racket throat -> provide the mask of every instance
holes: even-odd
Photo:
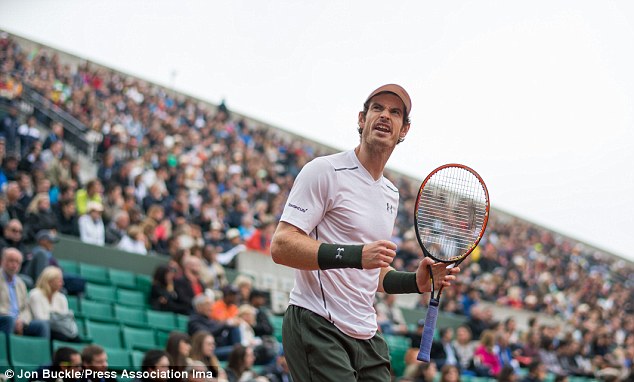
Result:
[[[439,307],[439,298],[434,298],[433,295],[430,299],[429,306]]]

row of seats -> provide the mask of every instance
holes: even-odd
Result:
[[[43,338],[11,335],[7,339],[4,333],[0,332],[0,372],[4,373],[7,369],[14,368],[19,368],[25,371],[31,371],[36,370],[39,366],[49,364],[51,361],[52,353],[61,347],[71,347],[81,352],[86,343],[74,343],[53,340],[52,349],[49,340]],[[140,370],[142,360],[145,354],[143,350],[103,346],[108,354],[109,370]],[[15,382],[23,382],[27,379],[20,380],[17,376],[13,378]]]
[[[58,262],[62,270],[66,273],[79,275],[90,283],[104,285],[133,290],[139,290],[144,292],[149,292],[152,282],[151,276],[113,268],[85,263],[71,260],[60,259]]]

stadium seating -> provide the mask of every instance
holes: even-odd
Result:
[[[108,274],[111,284],[119,288],[136,289],[137,285],[136,277],[134,273],[132,272],[111,268],[108,268]]]
[[[79,265],[79,274],[89,282],[93,283],[104,284],[109,284],[110,282],[108,273],[108,269],[105,267],[90,264],[81,262]]]
[[[124,348],[121,336],[121,328],[119,324],[98,322],[88,320],[86,323],[87,334],[93,342],[105,347],[114,348]]]
[[[150,329],[139,328],[126,326],[124,325],[122,329],[123,339],[124,344],[125,348],[132,350],[140,350],[144,351],[158,347],[154,331]]]
[[[114,304],[114,310],[115,318],[121,323],[126,325],[142,327],[147,327],[148,322],[145,310],[146,309]]]
[[[9,337],[9,360],[11,365],[15,368],[20,368],[29,371],[36,370],[40,365],[44,365],[51,362],[51,352],[50,341],[46,338],[11,335]],[[17,382],[22,382],[16,377],[13,379]]]

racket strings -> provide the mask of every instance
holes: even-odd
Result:
[[[481,234],[486,219],[487,203],[486,192],[479,179],[468,170],[458,167],[447,167],[435,173],[424,185],[420,192],[416,213],[417,229],[424,246],[434,257],[444,260],[455,260],[468,253]]]

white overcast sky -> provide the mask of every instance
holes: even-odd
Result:
[[[434,167],[449,162],[460,162],[475,168],[487,182],[493,206],[634,260],[631,242],[634,234],[634,1],[545,0],[541,1],[276,1],[54,0],[0,0],[0,28],[216,103],[225,98],[229,108],[344,150],[357,145],[356,120],[364,98],[382,83],[395,82],[404,86],[413,98],[412,128],[405,142],[398,146],[388,166],[422,180]]]

